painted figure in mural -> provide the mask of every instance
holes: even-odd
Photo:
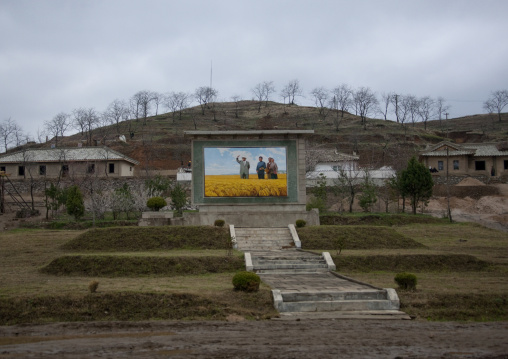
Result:
[[[269,168],[270,178],[273,179],[278,179],[278,167],[273,158],[270,157],[269,160]]]
[[[259,158],[259,161],[256,168],[256,171],[258,175],[258,179],[264,179],[265,177],[265,172],[266,164],[263,160],[263,158],[261,155]]]
[[[249,178],[249,174],[250,164],[246,159],[246,157],[242,157],[242,161],[239,160],[239,156],[237,156],[236,160],[240,165],[240,178],[243,179],[247,179]]]

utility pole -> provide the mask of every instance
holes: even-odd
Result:
[[[393,95],[395,96],[395,111],[397,123],[399,123],[398,110],[398,96],[397,94]]]
[[[449,148],[450,147],[446,146],[446,160],[447,158],[446,165],[446,181],[447,195],[447,199],[448,217],[450,222],[453,222],[452,219],[450,204],[450,198],[449,179]]]

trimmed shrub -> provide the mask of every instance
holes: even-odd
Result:
[[[416,275],[410,273],[404,272],[397,274],[394,279],[395,281],[398,285],[400,289],[407,290],[416,290],[417,279]]]
[[[214,226],[219,227],[224,227],[225,223],[225,220],[219,219],[217,219],[216,221],[215,219]]]
[[[99,282],[97,281],[91,281],[88,286],[90,293],[94,293],[96,292],[99,285]]]
[[[164,198],[160,197],[151,197],[147,202],[147,207],[155,211],[159,211],[159,210],[167,205],[167,203]]]
[[[297,219],[295,223],[297,228],[301,228],[305,227],[306,223],[306,221],[301,219]]]
[[[251,272],[243,271],[238,273],[233,277],[232,282],[235,290],[238,290],[248,292],[255,292],[259,290],[260,281],[260,277],[256,274]]]

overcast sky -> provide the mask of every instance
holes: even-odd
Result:
[[[450,117],[483,113],[482,104],[493,90],[508,89],[508,1],[504,0],[349,0],[254,0],[20,0],[0,0],[0,121],[11,118],[32,134],[60,112],[70,113],[78,107],[92,107],[101,112],[115,99],[128,100],[136,91],[147,90],[164,93],[172,91],[194,92],[197,87],[210,85],[210,67],[213,62],[213,87],[219,91],[219,100],[228,101],[233,94],[252,99],[251,88],[263,81],[273,81],[277,92],[273,99],[282,102],[278,92],[291,80],[298,79],[307,97],[295,99],[300,105],[312,105],[311,89],[322,86],[331,89],[345,82],[353,88],[369,87],[377,94],[392,92],[445,98],[451,106]]]

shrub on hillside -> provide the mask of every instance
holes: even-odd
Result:
[[[224,227],[225,223],[225,220],[219,219],[217,219],[216,221],[215,219],[214,226],[219,227]]]
[[[159,211],[159,210],[167,205],[167,203],[164,198],[160,197],[151,197],[147,202],[147,207],[155,211]]]
[[[251,272],[243,271],[238,273],[233,277],[232,282],[235,290],[238,290],[248,292],[254,292],[259,290],[260,281],[260,277],[256,274]]]
[[[297,228],[301,228],[305,227],[306,223],[306,221],[301,219],[297,219],[295,223]]]
[[[417,279],[416,275],[415,275],[411,273],[403,272],[397,274],[394,279],[395,281],[398,285],[400,289],[407,290],[416,290]]]

